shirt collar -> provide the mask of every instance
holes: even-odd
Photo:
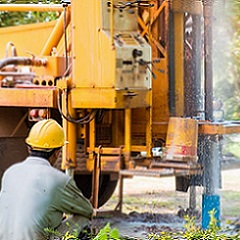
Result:
[[[39,157],[30,156],[26,158],[25,162],[26,162],[30,164],[40,164],[44,165],[51,166],[50,162],[46,159]]]

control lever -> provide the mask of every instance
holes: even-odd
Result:
[[[153,72],[149,66],[150,65],[159,72],[164,73],[164,70],[163,70],[156,68],[154,64],[153,63],[153,62],[156,63],[161,61],[159,60],[155,60],[152,62],[150,61],[146,61],[142,59],[141,59],[138,61],[139,65],[145,66],[151,73],[154,79],[156,79],[156,76]]]

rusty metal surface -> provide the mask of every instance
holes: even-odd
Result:
[[[187,170],[176,170],[169,168],[164,168],[160,170],[151,169],[141,170],[136,169],[132,170],[121,170],[120,173],[121,175],[126,176],[138,176],[155,177],[162,177],[179,176],[184,176],[188,175],[195,174],[199,173],[199,170],[191,170],[193,171]]]
[[[240,122],[218,122],[220,123],[212,122],[199,122],[199,134],[203,134],[216,135],[216,134],[220,135],[229,134],[240,133]]]
[[[57,107],[56,98],[57,100],[57,93],[55,88],[51,87],[40,87],[34,86],[34,88],[31,88],[31,86],[25,86],[25,88],[0,88],[0,106],[8,106],[29,107]]]

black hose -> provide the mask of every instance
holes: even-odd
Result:
[[[6,66],[9,65],[16,65],[39,66],[44,66],[46,65],[46,61],[45,59],[37,58],[18,57],[17,57],[9,57],[11,58],[7,58],[0,60],[0,70]]]
[[[69,113],[68,110],[68,106],[67,109],[67,116],[64,114],[61,108],[61,93],[62,92],[58,91],[58,99],[57,103],[58,105],[58,109],[62,117],[66,120],[72,123],[84,125],[82,124],[86,124],[90,122],[95,118],[98,111],[97,110],[93,110],[88,114],[82,118],[76,119],[72,118]],[[66,96],[66,100],[67,102],[67,98]]]

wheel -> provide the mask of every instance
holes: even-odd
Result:
[[[115,190],[118,181],[116,176],[115,175],[114,179],[111,179],[112,176],[109,174],[103,174],[100,176],[99,187],[99,192],[98,207],[99,207],[105,204],[111,197]],[[92,191],[92,175],[84,175],[76,174],[74,177],[74,179],[79,189],[82,191],[83,195],[89,199],[91,197]]]
[[[86,167],[86,157],[84,151],[84,149],[82,145],[78,145],[76,156],[77,156],[77,168],[74,175],[74,179],[78,188],[82,191],[83,195],[87,198],[90,199],[92,192],[92,173],[87,170]],[[100,174],[99,185],[99,192],[98,207],[99,207],[105,204],[110,198],[114,192],[115,189],[117,185],[118,179],[118,173],[102,173]],[[60,153],[58,160],[53,166],[59,169],[61,169],[61,165],[62,157]]]

